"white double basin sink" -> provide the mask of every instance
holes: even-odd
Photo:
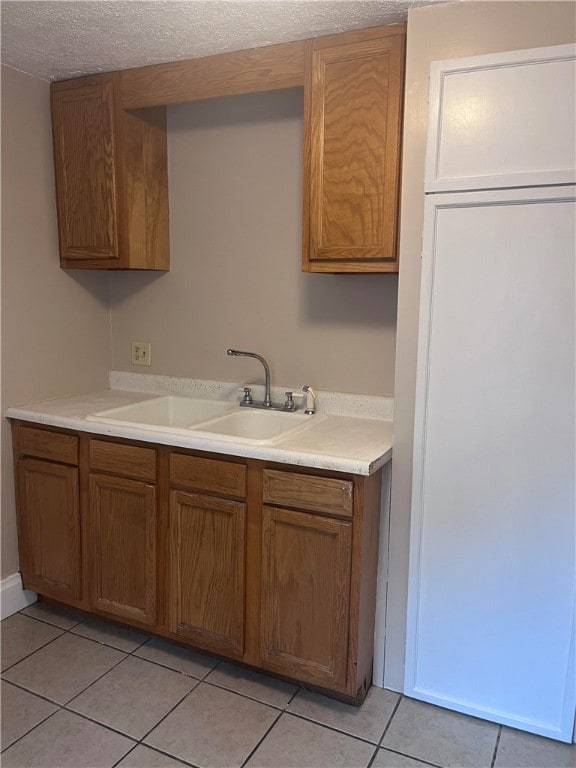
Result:
[[[160,432],[172,432],[210,439],[259,445],[271,444],[303,430],[324,419],[323,415],[309,415],[302,412],[287,412],[274,410],[245,408],[222,401],[167,395],[90,414],[86,419],[115,425],[130,426]]]

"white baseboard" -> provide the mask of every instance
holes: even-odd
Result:
[[[0,581],[0,617],[2,620],[37,601],[38,597],[36,593],[23,588],[20,573],[16,573]]]

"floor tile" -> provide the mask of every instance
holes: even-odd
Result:
[[[64,704],[109,670],[126,655],[118,651],[71,634],[66,633],[48,645],[14,666],[4,674],[4,678],[59,703]]]
[[[110,768],[133,747],[134,742],[119,734],[64,710],[60,710],[45,721],[2,754],[2,768],[82,768]]]
[[[484,721],[409,698],[403,698],[394,716],[382,742],[383,746],[415,758],[441,765],[445,768],[484,768],[491,765],[499,727],[495,724]]]
[[[204,768],[239,768],[278,716],[278,711],[265,705],[224,690],[202,683],[146,738],[145,742],[177,757]]]
[[[504,727],[502,730],[495,762],[495,768],[543,768],[574,768],[576,764],[576,745],[563,743],[528,733]]]
[[[1,622],[1,634],[2,638],[1,649],[1,668],[4,670],[40,648],[62,634],[62,630],[18,613],[7,618]]]
[[[66,630],[71,628],[83,621],[88,615],[75,609],[62,606],[41,600],[39,600],[21,611],[22,614],[38,619]]]
[[[144,745],[140,744],[131,752],[118,764],[117,768],[188,768],[186,764],[174,758],[169,757],[159,752]]]
[[[133,651],[149,639],[149,635],[135,630],[124,627],[102,620],[94,618],[88,618],[87,620],[71,629],[73,633],[116,648],[122,651],[129,653]]]
[[[211,670],[218,664],[218,660],[201,653],[174,643],[156,638],[153,638],[134,652],[136,656],[161,664],[199,679],[203,679],[207,674]]]
[[[158,723],[197,683],[193,678],[183,674],[134,657],[128,657],[101,678],[68,704],[68,708],[122,732],[135,739],[140,739]]]
[[[288,711],[298,714],[310,719],[372,742],[378,743],[400,697],[397,693],[376,687],[372,687],[369,691],[364,703],[359,707],[343,703],[318,694],[303,690],[299,692],[288,707]]]
[[[375,759],[370,768],[430,768],[430,764],[421,762],[421,761],[384,749],[379,749]]]
[[[297,690],[297,686],[275,679],[263,674],[229,663],[223,662],[205,678],[206,682],[212,683],[271,705],[282,708],[286,705]]]
[[[296,717],[289,714],[283,714],[247,763],[245,768],[366,768],[374,753],[376,747],[342,733],[338,733],[322,726]]]
[[[15,741],[56,711],[57,706],[21,689],[14,686],[7,682],[2,681],[0,685],[1,717],[1,745],[4,750]]]

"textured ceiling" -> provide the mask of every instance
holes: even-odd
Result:
[[[96,72],[114,70],[256,47],[373,26],[384,25],[406,20],[408,8],[444,0],[1,0],[1,60],[3,64],[46,80],[59,80]]]

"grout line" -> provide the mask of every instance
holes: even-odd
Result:
[[[361,742],[377,748],[378,746],[378,742],[372,741],[364,737],[353,734],[348,731],[343,730],[334,726],[329,725],[321,721],[312,719],[308,716],[302,715],[291,710],[285,713],[305,721],[309,722],[336,733],[347,736]]]
[[[502,725],[500,725],[498,731],[495,745],[491,763],[489,768],[494,768],[495,763],[499,746],[501,736],[502,732]]]
[[[13,746],[15,745],[34,730],[53,716],[59,712],[61,708],[59,707],[56,711],[52,712],[37,723],[16,739],[8,746],[0,750],[0,754],[3,754]],[[49,703],[54,703],[53,701]]]
[[[135,743],[131,749],[126,753],[119,758],[111,767],[111,768],[115,768],[139,746],[139,743]]]
[[[403,698],[402,694],[400,694],[397,702],[388,720],[388,721],[383,730],[383,732],[378,742],[378,747],[381,747],[385,736],[391,724]]]
[[[197,682],[199,683],[195,686],[182,697],[178,701],[174,706],[170,708],[168,712],[159,720],[139,739],[139,743],[143,743],[146,738],[179,706],[185,701],[198,686],[201,683]],[[146,744],[146,746],[152,746],[147,744]]]
[[[133,742],[135,746],[139,743],[137,738],[115,728],[107,724],[97,720],[90,716],[78,711],[69,708],[67,704],[61,707],[62,710],[92,723],[115,733]]]
[[[241,765],[241,768],[247,765],[249,761],[267,737],[276,724],[284,713],[280,711],[269,727],[261,738],[256,744],[243,761]]]
[[[373,765],[377,755],[378,755],[379,749],[379,748],[380,747],[376,746],[373,754],[366,768],[372,768]]]
[[[67,632],[85,622],[88,617],[88,615],[70,627],[63,627],[48,620],[44,618],[33,616],[23,612],[27,609],[23,609],[18,612],[16,612],[27,618],[30,618],[58,629],[60,629],[64,632]]]
[[[220,690],[221,690],[241,696],[246,699],[282,712],[286,710],[287,704],[281,705],[273,704],[245,693],[224,686],[224,685],[212,682],[206,679],[200,681]]]
[[[12,664],[2,670],[0,674],[3,676],[4,674],[12,669],[19,664],[32,656],[37,652],[45,648],[52,643],[60,638],[64,632],[61,633],[61,634],[53,638],[44,644],[40,646],[33,651]]]

